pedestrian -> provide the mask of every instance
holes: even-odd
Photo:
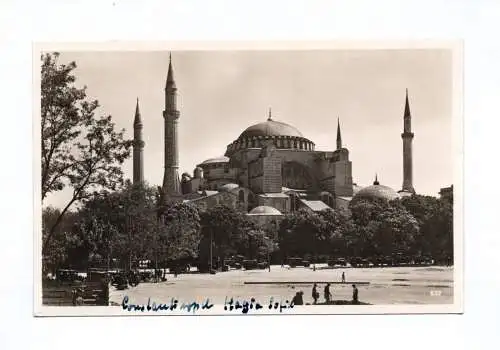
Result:
[[[342,283],[345,283],[345,272],[342,272]]]
[[[296,294],[292,300],[292,304],[295,305],[303,305],[303,293],[304,292],[300,291],[296,293]]]
[[[319,293],[317,291],[317,285],[318,284],[314,283],[312,291],[312,297],[314,301],[314,304],[317,304],[317,301],[319,297]]]
[[[353,289],[353,295],[352,299],[353,304],[358,304],[358,290],[355,284],[352,285]]]
[[[330,283],[327,283],[327,284],[324,289],[324,293],[325,303],[328,304],[330,303],[331,294],[330,289]]]

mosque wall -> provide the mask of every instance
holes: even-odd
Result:
[[[231,208],[235,209],[239,211],[246,212],[246,206],[245,202],[240,202],[238,195],[230,192],[222,192],[202,198],[196,199],[189,201],[198,208],[202,212],[207,211],[208,209],[217,205],[225,205]]]
[[[257,198],[257,202],[258,206],[269,206],[274,208],[278,210],[283,213],[289,212],[290,210],[290,205],[289,201],[290,201],[289,197],[285,195],[281,197],[275,197],[263,195],[258,195]]]

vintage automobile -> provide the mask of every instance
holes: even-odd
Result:
[[[250,270],[259,268],[257,260],[253,259],[248,259],[250,260],[244,260],[242,263],[242,265],[245,270]]]
[[[342,258],[332,258],[328,260],[328,266],[332,267],[335,266],[344,266],[344,268],[347,264],[347,263],[346,259]]]
[[[79,275],[78,271],[70,269],[58,269],[56,273],[56,280],[62,283],[72,283],[76,281],[83,281],[83,278]]]
[[[266,261],[261,261],[260,263],[259,261],[257,265],[259,269],[265,269],[269,268],[269,263]]]
[[[74,286],[72,292],[72,301],[73,305],[84,305],[107,306],[109,303],[109,276],[107,271],[89,269],[86,280],[81,284]]]

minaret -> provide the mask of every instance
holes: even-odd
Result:
[[[176,103],[177,95],[177,90],[173,73],[171,55],[169,57],[169,64],[165,90],[165,110],[163,111],[164,123],[164,167],[163,190],[163,194],[166,196],[175,196],[181,193],[179,173],[178,172],[179,165],[178,138],[178,121],[180,113],[177,109]]]
[[[340,126],[339,117],[338,119],[337,136],[336,142],[337,150],[340,150],[342,147],[341,133]]]
[[[143,160],[143,150],[145,144],[142,137],[142,131],[143,127],[140,114],[139,107],[139,102],[137,97],[135,116],[134,119],[133,129],[134,128],[133,156],[133,184],[141,183],[144,181]]]
[[[404,131],[401,135],[403,140],[403,183],[401,192],[415,193],[413,186],[413,181],[412,177],[413,173],[412,164],[412,142],[415,134],[411,130],[411,116],[409,104],[408,93],[408,89],[406,89],[406,97],[404,115]]]

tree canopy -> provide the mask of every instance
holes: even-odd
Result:
[[[116,131],[111,116],[97,116],[98,101],[87,98],[86,87],[80,88],[75,86],[76,78],[74,74],[77,63],[59,64],[59,53],[47,53],[41,56],[41,181],[42,202],[51,193],[57,192],[69,187],[72,191],[71,198],[47,231],[43,243],[43,249],[45,253],[51,239],[63,217],[72,205],[90,197],[94,191],[107,190],[114,190],[123,184],[123,172],[121,166],[130,154],[131,140],[124,139],[124,130]]]

